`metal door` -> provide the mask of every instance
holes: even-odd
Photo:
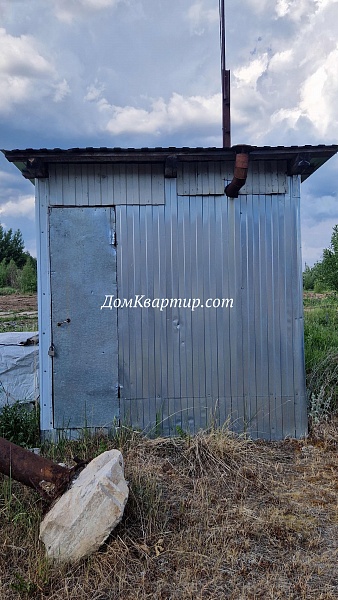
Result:
[[[99,310],[107,294],[117,295],[115,232],[115,208],[91,207],[75,208],[71,207],[61,208],[50,208],[49,219],[51,257],[52,339],[54,428],[102,427],[111,425],[119,416],[118,375],[117,309]]]

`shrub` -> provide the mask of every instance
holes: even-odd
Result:
[[[17,401],[13,404],[8,404],[3,407],[0,413],[0,436],[18,445],[25,447],[35,447],[40,445],[39,409],[38,405],[35,406],[23,404]]]

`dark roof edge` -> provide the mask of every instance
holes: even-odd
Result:
[[[335,153],[338,152],[338,144],[328,145],[278,146],[252,146],[243,144],[225,148],[209,147],[211,148],[198,147],[194,148],[184,147],[124,148],[117,147],[113,148],[106,147],[96,148],[91,147],[83,148],[59,149],[61,148],[47,149],[35,149],[31,148],[25,149],[2,150],[8,160],[12,162],[25,158],[42,157],[49,162],[55,162],[51,159],[58,159],[57,162],[61,161],[68,162],[86,159],[90,160],[97,159],[125,158],[129,157],[137,161],[141,157],[152,157],[161,160],[169,154],[175,154],[181,157],[187,156],[196,157],[206,156],[206,158],[211,156],[219,159],[230,158],[243,148],[248,151],[251,157],[259,159],[266,156],[281,155],[288,155],[300,152],[331,152]]]
[[[338,152],[338,144],[330,145],[321,144],[314,146],[310,145],[296,146],[259,146],[237,145],[230,148],[204,148],[200,147],[194,148],[185,147],[149,148],[110,148],[106,147],[96,148],[48,149],[2,150],[8,161],[13,163],[17,166],[24,176],[30,179],[48,177],[48,164],[57,163],[63,164],[68,163],[119,163],[156,162],[165,163],[168,157],[176,156],[179,161],[192,161],[196,160],[203,161],[234,160],[238,152],[248,152],[250,156],[250,161],[261,160],[288,160],[288,174],[293,175],[302,174],[302,181]]]

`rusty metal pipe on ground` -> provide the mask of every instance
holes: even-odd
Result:
[[[239,194],[240,189],[245,185],[247,177],[249,160],[249,152],[244,148],[239,152],[237,152],[235,162],[234,175],[232,181],[227,185],[225,189],[225,193],[228,197],[233,198],[237,198]]]
[[[12,443],[0,436],[0,472],[38,491],[43,497],[53,500],[63,493],[69,484],[74,474],[76,468],[70,468],[64,467]]]

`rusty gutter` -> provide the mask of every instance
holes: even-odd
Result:
[[[226,186],[225,190],[225,194],[230,198],[237,198],[239,194],[240,189],[245,185],[247,177],[249,160],[249,156],[250,146],[237,146],[232,148],[236,150],[236,154],[234,171],[234,175],[232,181]]]

